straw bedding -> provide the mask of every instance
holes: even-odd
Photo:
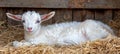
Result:
[[[34,46],[22,47],[16,48],[12,47],[12,46],[11,42],[15,40],[19,40],[18,41],[22,40],[24,35],[22,34],[24,33],[22,28],[18,28],[21,26],[9,26],[3,25],[6,23],[4,22],[0,22],[0,54],[120,54],[120,38],[118,37],[113,37],[109,36],[108,38],[94,41],[92,42],[87,42],[79,45],[73,46],[54,46],[40,45]],[[114,29],[116,34],[118,34],[115,36],[120,36],[120,20],[116,19],[118,20],[114,20],[109,23],[110,26]]]

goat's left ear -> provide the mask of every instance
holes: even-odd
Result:
[[[47,14],[41,15],[41,22],[51,19],[55,14],[55,11],[53,11]]]
[[[15,15],[10,13],[6,13],[7,17],[17,21],[21,21],[22,16],[20,15]]]

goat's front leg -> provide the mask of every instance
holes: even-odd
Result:
[[[17,41],[13,41],[13,46],[16,47],[28,46],[33,45],[31,43],[24,40],[23,40],[19,42]]]

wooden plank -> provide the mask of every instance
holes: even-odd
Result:
[[[94,19],[94,11],[92,10],[73,10],[73,20],[76,21],[82,21],[88,19]]]
[[[6,13],[5,15],[6,10],[2,8],[0,8],[0,21],[6,21]]]
[[[119,35],[120,38],[120,10],[113,10],[113,20],[111,26],[112,24],[112,28],[113,28],[116,35]]]
[[[112,20],[113,16],[113,11],[111,10],[106,10],[105,13],[104,18],[105,16],[105,22],[108,23]],[[103,20],[104,20],[104,19],[103,18]]]
[[[112,10],[96,10],[95,13],[95,19],[98,20],[102,21],[106,23],[109,23],[110,21],[110,19],[111,21],[113,17]]]
[[[81,21],[85,14],[85,11],[81,10],[73,10],[73,21]]]
[[[118,8],[119,10],[120,6],[119,7],[120,0],[71,0],[73,1],[72,6],[73,4],[72,8],[82,8],[80,7],[90,9],[92,8],[99,9],[101,8],[102,9],[117,9]]]
[[[58,9],[54,11],[56,11],[55,17],[53,19],[53,23],[57,23],[69,21],[72,21],[72,10],[62,9]]]
[[[115,20],[120,19],[120,10],[112,10],[114,11],[113,14],[114,12],[113,16],[113,20]]]
[[[120,0],[0,0],[0,7],[20,7],[24,8],[22,7],[31,8],[72,8],[70,9],[79,8],[84,8],[91,9],[96,8],[96,9],[100,8],[107,9],[120,9],[120,4],[119,6]]]
[[[25,7],[32,8],[30,7],[35,8],[60,8],[67,7],[68,3],[68,0],[0,0],[0,7]]]
[[[94,19],[95,11],[93,10],[85,10],[85,18],[84,16],[83,20],[90,19]]]

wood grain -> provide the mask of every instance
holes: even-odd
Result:
[[[56,11],[55,17],[53,19],[53,23],[58,23],[68,21],[72,21],[72,10],[62,9],[58,9],[54,10]]]
[[[73,20],[76,21],[83,21],[87,19],[94,19],[94,11],[92,10],[73,10]]]
[[[2,8],[0,8],[0,21],[6,21],[7,20],[6,17],[6,10]]]
[[[120,10],[113,10],[113,14],[114,12],[113,16],[113,20],[120,19]]]
[[[95,13],[95,19],[98,20],[102,21],[106,23],[108,23],[111,19],[112,21],[113,15],[112,10],[96,10]]]
[[[0,0],[0,7],[15,7],[22,8],[20,7],[24,8],[22,7],[29,8],[69,8],[73,9],[76,8],[80,8],[93,9],[93,8],[98,9],[102,8],[103,9],[120,9],[120,4],[119,6],[120,0]]]

